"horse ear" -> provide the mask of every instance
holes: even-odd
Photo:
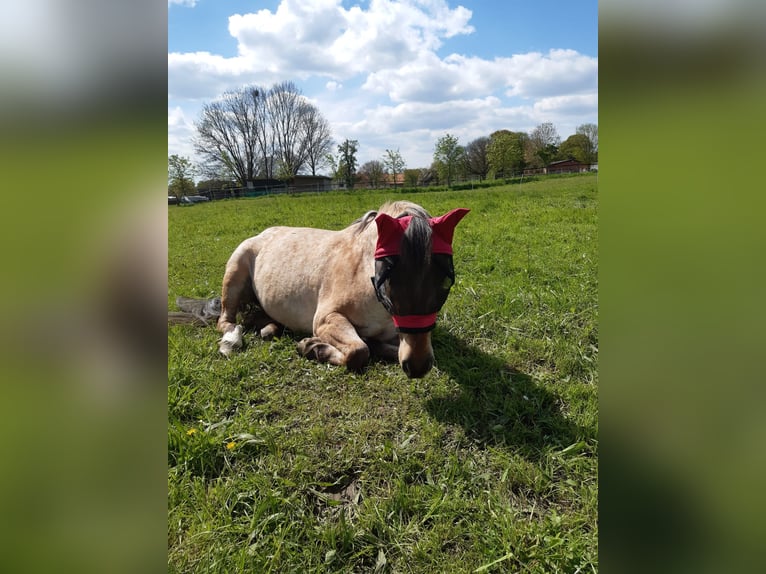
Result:
[[[399,218],[394,218],[384,213],[379,213],[375,219],[378,231],[378,236],[375,254],[375,258],[399,254],[401,241],[405,229],[411,217]]]
[[[465,208],[457,208],[439,217],[433,218],[430,221],[433,230],[443,241],[446,245],[451,247],[455,227],[460,221],[470,210]],[[436,242],[434,251],[436,253]],[[451,253],[451,248],[449,252]]]

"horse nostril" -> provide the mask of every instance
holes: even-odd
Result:
[[[429,358],[422,363],[423,364],[415,365],[409,358],[401,362],[401,367],[408,378],[422,378],[430,371],[433,365],[433,360]]]

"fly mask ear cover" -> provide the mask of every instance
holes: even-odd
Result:
[[[436,318],[436,312],[416,315],[398,315],[393,312],[393,306],[383,288],[400,253],[402,239],[407,228],[412,220],[412,216],[394,218],[381,212],[375,219],[378,230],[378,238],[375,252],[376,266],[376,276],[371,278],[378,299],[391,314],[395,325],[400,332],[420,332],[432,330],[435,326]],[[432,229],[432,253],[452,255],[452,241],[455,227],[459,222],[470,210],[463,208],[457,208],[439,217],[429,219],[429,224]],[[376,263],[387,263],[382,266]],[[381,271],[377,270],[382,267]]]

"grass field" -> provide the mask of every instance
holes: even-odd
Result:
[[[597,572],[598,332],[597,271],[597,179],[592,174],[479,190],[423,192],[405,196],[437,215],[459,206],[473,210],[456,229],[454,243],[457,280],[432,336],[437,365],[425,379],[408,380],[397,364],[373,363],[361,375],[302,359],[295,350],[297,333],[266,343],[248,333],[245,350],[229,359],[217,355],[217,332],[212,328],[170,327],[168,340],[168,567],[170,572]],[[172,310],[176,296],[218,296],[224,264],[239,241],[275,224],[339,229],[386,200],[405,197],[391,192],[356,192],[230,200],[184,208],[169,206],[169,303]]]

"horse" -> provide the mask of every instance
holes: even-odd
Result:
[[[438,312],[444,304],[455,281],[452,242],[455,227],[470,210],[459,207],[439,217],[432,217],[423,207],[408,201],[394,201],[368,212],[344,229],[337,231],[304,227],[272,227],[240,243],[228,260],[224,273],[220,300],[196,300],[179,298],[178,305],[188,312],[177,316],[189,315],[204,323],[217,318],[216,327],[221,334],[219,352],[226,356],[243,347],[243,330],[252,327],[266,340],[280,335],[285,327],[296,333],[312,333],[297,344],[299,353],[310,359],[361,371],[372,356],[398,362],[408,378],[422,378],[431,370],[434,360],[431,338]],[[237,324],[238,313],[242,316],[243,324]]]

